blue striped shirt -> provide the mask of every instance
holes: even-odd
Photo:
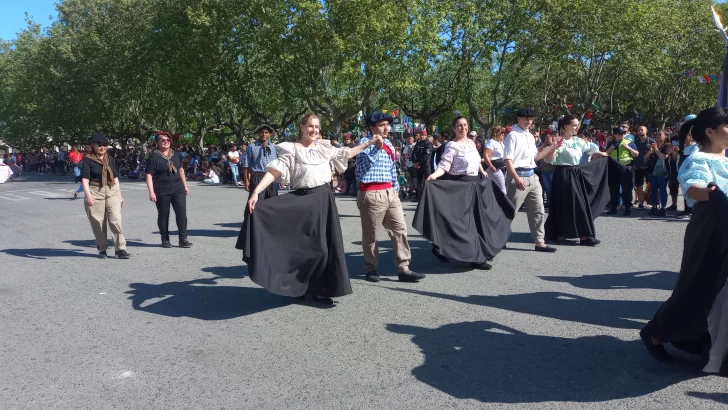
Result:
[[[373,183],[377,182],[382,183],[391,182],[396,192],[399,191],[399,184],[397,178],[396,164],[385,150],[379,148],[372,144],[356,156],[356,179],[358,183]],[[388,138],[383,141],[390,149],[394,155],[395,150]],[[360,140],[360,144],[365,144],[369,141],[369,137],[365,137]]]
[[[249,145],[242,159],[242,164],[243,168],[249,168],[249,172],[267,172],[266,168],[268,163],[277,158],[277,154],[275,145],[269,142],[267,148],[259,141],[255,141]]]

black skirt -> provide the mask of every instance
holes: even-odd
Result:
[[[352,293],[344,252],[343,239],[337,209],[329,184],[314,188],[296,190],[288,194],[258,201],[252,214],[247,212],[235,247],[243,251],[243,260],[247,263],[251,280],[275,294],[294,297],[310,294],[331,297],[345,296]]]
[[[576,166],[555,166],[550,197],[549,213],[545,225],[545,236],[552,241],[562,238],[596,237],[596,231],[594,221],[610,201],[609,180],[608,181],[610,162],[615,161],[611,166],[619,165],[615,160],[609,158],[595,160],[588,163]]]
[[[684,246],[681,269],[671,297],[659,308],[654,317],[642,330],[648,335],[673,344],[677,347],[702,345],[705,349],[720,336],[714,333],[720,328],[716,325],[728,326],[728,313],[725,309],[728,292],[720,292],[725,289],[728,278],[728,199],[720,190],[715,190],[710,195],[709,201],[699,203],[695,206],[684,236]],[[723,348],[722,352],[709,351],[711,356],[718,355],[726,356],[726,343],[715,344],[715,348]],[[728,360],[724,360],[721,371],[728,374]]]
[[[259,196],[260,199],[266,199],[278,196],[278,191],[277,186],[279,185],[275,182],[272,182]],[[249,191],[249,196],[253,192],[262,179],[265,173],[257,173],[250,172]]]
[[[412,226],[438,248],[441,255],[457,261],[483,263],[495,257],[505,246],[511,232],[511,222],[514,216],[514,206],[490,177],[480,180],[478,176],[452,176],[446,173],[441,179],[426,182],[422,197],[418,205]]]

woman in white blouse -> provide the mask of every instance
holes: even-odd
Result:
[[[501,126],[496,126],[493,130],[492,137],[486,142],[483,159],[487,166],[491,176],[500,189],[506,194],[505,177],[506,168],[503,160],[504,156],[504,141],[506,133],[505,128]]]
[[[558,123],[559,136],[554,139],[554,143],[557,148],[545,157],[545,161],[555,166],[552,184],[550,210],[545,226],[546,236],[548,240],[557,240],[561,238],[579,238],[579,244],[583,246],[597,246],[600,242],[596,237],[594,220],[606,206],[610,198],[608,182],[609,163],[605,161],[594,161],[580,165],[582,156],[587,155],[593,157],[607,157],[606,153],[599,151],[597,146],[577,136],[580,125],[579,119],[572,115],[565,115]]]
[[[436,171],[429,177],[421,200],[418,205],[413,224],[414,228],[433,243],[432,253],[443,263],[451,259],[472,263],[473,268],[487,270],[492,268],[488,262],[504,247],[510,234],[510,223],[513,217],[513,206],[500,189],[484,170],[481,164],[481,159],[474,142],[467,138],[468,130],[468,120],[458,115],[452,123],[455,136],[446,146]],[[479,174],[487,177],[481,181]]]
[[[330,187],[331,177],[330,163],[340,172],[346,171],[348,157],[353,157],[372,144],[381,144],[381,139],[373,138],[370,143],[350,148],[337,148],[332,146],[330,141],[320,139],[320,120],[315,114],[307,114],[299,123],[301,138],[295,142],[286,142],[276,145],[278,158],[267,165],[267,172],[249,198],[248,209],[236,246],[243,251],[243,259],[248,265],[249,275],[252,280],[272,293],[284,296],[299,297],[310,293],[315,301],[330,305],[335,304],[332,298],[352,293],[344,253],[343,241],[338,213]],[[291,191],[287,194],[259,201],[259,195],[274,181],[289,186]]]

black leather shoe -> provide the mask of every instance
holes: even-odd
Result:
[[[535,246],[535,251],[540,252],[552,253],[556,252],[556,248],[551,247],[547,245],[542,247],[540,246]]]
[[[626,217],[631,215],[631,208],[625,208],[624,212],[624,216],[626,216]]]
[[[473,269],[484,270],[491,270],[493,266],[486,262],[483,263],[472,263],[471,265]]]
[[[404,282],[417,282],[420,280],[425,278],[426,276],[425,274],[417,273],[410,270],[408,270],[404,272],[399,272],[398,275],[399,281]]]
[[[333,306],[335,303],[333,299],[329,297],[323,297],[315,295],[312,295],[312,301],[326,305],[331,306]]]
[[[125,250],[118,250],[120,251],[116,251],[116,258],[119,259],[129,259],[131,255]]]
[[[640,337],[648,352],[652,356],[656,359],[660,361],[668,363],[674,361],[674,358],[668,354],[662,344],[656,345],[652,343],[651,337],[645,334],[643,329],[640,333]]]
[[[100,251],[98,255],[98,258],[101,259],[107,259],[108,256],[107,255],[106,251]]]
[[[179,240],[179,247],[182,248],[188,248],[192,247],[193,244],[189,242],[187,238],[185,237],[181,237]]]
[[[366,273],[366,280],[372,282],[379,282],[381,279],[377,272],[375,271],[370,271]]]
[[[449,260],[448,258],[441,255],[438,251],[438,250],[433,247],[432,249],[432,253],[439,261],[444,263],[449,262]]]
[[[164,248],[172,248],[172,246],[169,240],[164,238],[162,240],[162,245],[160,245]]]
[[[617,214],[617,210],[616,207],[612,207],[607,213],[609,215],[615,215]]]
[[[602,242],[598,239],[594,238],[590,238],[585,240],[580,240],[579,245],[582,246],[595,246],[601,243]]]
[[[668,207],[667,206],[666,211],[677,211],[677,205],[672,205]]]

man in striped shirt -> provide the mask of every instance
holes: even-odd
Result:
[[[377,270],[379,260],[377,238],[377,231],[380,225],[384,226],[391,239],[396,256],[394,261],[397,266],[399,280],[405,282],[417,282],[426,275],[413,272],[409,268],[411,253],[407,238],[407,227],[398,194],[399,188],[396,169],[395,150],[388,138],[392,117],[381,112],[375,112],[366,120],[371,132],[371,137],[364,137],[358,142],[365,145],[371,139],[374,143],[356,156],[356,177],[358,185],[357,205],[360,211],[362,230],[362,242],[368,281],[376,282],[380,280]]]

